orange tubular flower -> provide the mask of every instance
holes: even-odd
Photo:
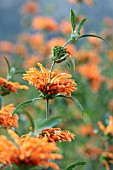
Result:
[[[41,70],[40,72],[35,68],[34,67],[29,69],[29,72],[28,70],[26,75],[25,73],[23,79],[26,80],[28,80],[30,84],[36,86],[36,89],[42,92],[44,96],[49,95],[49,96],[57,94],[61,94],[71,96],[71,92],[74,92],[76,90],[75,85],[76,87],[76,82],[75,84],[74,80],[70,79],[71,77],[71,75],[70,74],[62,73],[58,73],[58,70],[53,70],[55,71],[51,72],[45,69],[42,65],[43,64],[38,63],[38,67],[39,66]]]
[[[9,94],[11,92],[16,92],[18,88],[19,89],[22,89],[26,90],[29,88],[27,86],[23,85],[21,85],[17,82],[10,82],[12,81],[7,82],[7,80],[1,77],[0,78],[0,95],[4,96],[5,95]]]
[[[41,17],[37,17],[33,18],[32,23],[32,28],[36,30],[46,30],[53,31],[57,31],[58,27],[58,26],[57,22],[53,19],[48,17],[44,17],[40,16]]]
[[[77,128],[74,130],[77,130],[79,134],[83,135],[84,136],[93,136],[97,134],[95,133],[93,128],[92,125],[93,124],[87,124],[85,125],[81,125]]]
[[[38,138],[42,139],[43,138],[47,138],[48,142],[55,142],[60,141],[58,142],[64,141],[71,142],[72,138],[73,140],[75,135],[74,134],[69,132],[70,131],[64,130],[62,130],[62,132],[60,128],[49,128],[47,129],[42,130],[38,136]]]
[[[14,140],[15,144],[10,141],[4,136],[0,136],[0,162],[6,165],[11,164],[15,164],[21,166],[29,165],[30,166],[38,166],[51,167],[56,170],[59,170],[59,168],[57,164],[50,162],[49,161],[49,160],[62,159],[62,155],[55,153],[56,152],[58,151],[58,148],[55,143],[51,142],[51,143],[49,142],[45,139],[40,139],[33,137],[32,137],[29,135],[28,134],[21,137],[18,136],[14,131],[10,130],[8,130],[8,132],[13,140]],[[52,153],[53,151],[54,153]]]
[[[38,12],[38,8],[39,8],[36,2],[31,2],[33,1],[29,2],[31,1],[28,2],[22,6],[21,12],[24,14],[34,14]]]
[[[2,107],[0,111],[0,125],[4,126],[8,129],[10,127],[14,127],[18,128],[18,116],[16,113],[12,118],[12,113],[15,109],[14,105],[13,104],[9,104],[9,105]]]
[[[98,92],[99,88],[100,89],[103,79],[100,72],[99,71],[98,66],[94,64],[88,63],[90,64],[85,64],[81,66],[77,66],[79,67],[77,68],[80,73],[85,77],[86,77],[89,82],[89,83],[91,87],[92,91],[97,92]]]
[[[109,135],[113,136],[113,116],[109,116],[109,124],[105,127],[102,122],[99,121],[98,123],[99,127],[104,133],[106,135],[107,134],[111,134]]]

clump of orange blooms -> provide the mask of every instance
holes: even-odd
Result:
[[[113,136],[113,116],[109,116],[109,122],[107,126],[106,126],[100,121],[99,120],[98,125],[100,129],[105,135],[109,135]]]
[[[28,1],[27,3],[22,6],[21,11],[23,14],[33,14],[37,13],[39,8],[37,3],[33,1]]]
[[[57,31],[58,27],[58,26],[57,22],[53,19],[52,18],[39,16],[40,17],[34,17],[32,21],[32,28],[36,30],[46,30],[53,31]]]
[[[58,142],[64,141],[71,142],[72,138],[73,140],[75,135],[74,134],[69,132],[70,131],[64,130],[59,129],[61,128],[49,128],[47,129],[42,130],[38,136],[39,139],[46,138],[47,138],[48,142],[55,142],[60,141]]]
[[[77,70],[81,73],[80,74],[84,76],[89,82],[90,86],[92,90],[92,91],[97,92],[98,92],[98,91],[101,87],[101,86],[103,79],[101,74],[97,66],[98,65],[92,64],[88,63],[90,64],[85,64],[81,66],[78,66]]]
[[[6,129],[9,129],[9,127],[14,127],[18,128],[18,116],[16,113],[13,117],[12,114],[12,113],[15,109],[14,105],[12,104],[10,104],[6,106],[2,106],[1,110],[0,111],[0,126],[6,127]]]
[[[58,73],[58,70],[54,70],[53,72],[49,71],[42,66],[42,64],[38,63],[39,68],[40,66],[41,71],[39,71],[35,68],[34,67],[29,69],[29,72],[28,70],[26,75],[25,73],[23,78],[24,80],[28,80],[30,84],[36,86],[36,89],[40,91],[45,95],[47,94],[49,95],[62,94],[70,96],[72,95],[70,94],[76,90],[76,82],[75,84],[74,80],[70,79],[71,77],[71,75],[70,74],[62,73]]]
[[[29,90],[28,89],[28,87],[24,85],[20,85],[18,82],[14,82],[8,81],[7,83],[7,80],[1,77],[0,78],[0,94],[3,96],[10,93],[11,92],[15,92],[19,89]]]
[[[33,137],[32,138],[29,134],[20,137],[13,131],[12,130],[8,130],[8,132],[15,143],[14,143],[10,141],[4,136],[0,136],[0,162],[5,164],[6,165],[15,164],[21,166],[25,165],[26,164],[30,166],[36,165],[39,166],[47,167],[51,167],[56,170],[59,170],[59,168],[57,164],[49,161],[50,160],[54,160],[63,158],[62,157],[61,155],[56,153],[58,150],[58,148],[55,143],[51,142],[53,143],[48,142],[46,139],[40,139]]]
[[[80,125],[78,128],[74,129],[79,132],[77,133],[80,134],[84,136],[92,136],[96,135],[96,134],[93,127],[92,128],[92,124],[88,124],[84,125]]]

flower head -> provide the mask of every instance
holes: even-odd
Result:
[[[28,80],[30,84],[35,86],[37,90],[41,91],[43,93],[44,97],[49,96],[51,98],[50,96],[57,94],[61,94],[71,96],[71,92],[72,92],[76,90],[75,85],[76,87],[76,82],[75,84],[74,80],[70,79],[71,77],[71,75],[66,73],[58,73],[58,70],[55,70],[52,72],[49,71],[42,66],[42,64],[38,63],[39,68],[40,66],[41,71],[39,71],[35,68],[34,67],[29,69],[29,72],[28,70],[26,75],[25,73],[23,78],[24,80]]]
[[[107,126],[104,126],[102,122],[100,120],[98,123],[99,127],[103,132],[106,136],[108,134],[112,136],[113,136],[113,116],[109,116],[109,122]]]
[[[72,133],[66,130],[62,130],[59,128],[49,128],[47,129],[42,130],[38,136],[38,138],[42,139],[43,138],[47,138],[49,142],[53,142],[60,141],[58,142],[65,141],[71,142],[72,138],[73,140],[75,135]]]
[[[29,135],[28,134],[21,137],[18,136],[14,131],[10,130],[8,130],[8,132],[13,140],[14,140],[15,144],[7,139],[5,136],[0,136],[0,162],[7,165],[8,164],[14,164],[22,166],[22,165],[37,166],[51,167],[56,170],[59,170],[59,168],[57,164],[50,162],[50,160],[61,159],[62,157],[60,154],[54,153],[58,151],[58,148],[55,143],[51,142],[51,143],[49,142],[45,139],[40,139],[33,137],[32,137]]]
[[[52,18],[39,16],[40,17],[37,17],[33,18],[32,23],[32,28],[36,30],[45,30],[56,31],[58,29],[58,25],[56,21]]]
[[[7,80],[1,77],[0,78],[0,95],[4,96],[10,93],[11,92],[16,92],[18,88],[19,89],[22,89],[27,90],[28,88],[28,87],[24,85],[20,85],[18,82],[14,82],[8,81],[7,83]]]
[[[88,80],[90,85],[93,92],[98,92],[99,88],[100,89],[103,79],[97,65],[96,64],[88,63],[90,64],[85,64],[81,66],[78,66],[78,70],[86,79],[87,77],[87,81]]]
[[[65,48],[61,46],[54,46],[52,50],[52,52],[51,59],[57,63],[59,63],[65,60],[71,53]]]
[[[14,105],[13,104],[9,104],[9,105],[2,107],[0,111],[0,125],[4,126],[8,129],[10,127],[16,127],[17,129],[18,125],[18,116],[16,113],[12,118],[12,113],[15,109]]]

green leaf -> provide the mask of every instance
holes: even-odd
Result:
[[[64,170],[71,170],[75,167],[78,166],[87,164],[86,163],[84,160],[83,162],[79,161],[80,162],[76,162],[76,163],[71,165],[67,168]]]
[[[72,28],[72,32],[74,32],[76,25],[76,19],[74,11],[71,9],[71,22]]]
[[[82,27],[86,20],[86,18],[84,18],[79,24],[78,28],[77,28],[76,32],[79,34]]]
[[[74,70],[75,72],[75,59],[71,56],[69,56],[71,60]]]
[[[89,37],[93,37],[98,38],[104,40],[106,40],[100,36],[92,34],[84,34],[78,37],[80,38]]]
[[[31,125],[33,129],[34,132],[35,126],[35,125],[32,117],[29,112],[28,113],[25,109],[24,111],[23,109],[22,114],[24,114],[29,118]]]
[[[0,110],[2,106],[2,96],[0,96]]]
[[[72,95],[71,97],[66,95],[58,94],[57,94],[53,97],[63,97],[68,98],[74,101],[79,107],[82,113],[82,116],[84,111],[84,110],[82,106],[79,102],[80,101],[76,100]]]
[[[14,74],[25,74],[27,72],[23,70],[17,70],[17,72],[16,70]]]
[[[36,100],[42,99],[42,97],[38,97],[40,98],[35,98],[24,102],[18,105],[14,111],[13,110],[12,117],[17,111],[17,110],[25,106],[26,105],[30,104],[30,103],[35,101]]]
[[[69,69],[70,69],[70,64],[67,60],[66,63]]]
[[[82,116],[84,111],[84,110],[82,106],[79,102],[80,101],[76,100],[72,95],[71,97],[67,97],[70,99],[74,101],[79,107],[82,113]]]
[[[7,65],[8,71],[8,75],[10,72],[11,67],[9,62],[7,58],[5,56],[4,58],[5,60]]]
[[[39,131],[41,131],[43,129],[54,127],[56,125],[61,122],[61,118],[64,116],[58,115],[57,116],[53,116],[42,122],[39,127]]]

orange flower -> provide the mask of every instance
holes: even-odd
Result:
[[[5,53],[12,53],[14,48],[14,44],[8,41],[1,41],[0,44],[0,51],[4,52]]]
[[[13,104],[9,104],[9,105],[2,107],[0,111],[0,125],[4,126],[8,129],[10,127],[14,127],[18,128],[18,116],[16,113],[12,118],[12,113],[15,109],[14,105]]]
[[[106,82],[108,89],[108,90],[112,90],[113,88],[113,79],[110,79],[106,77],[105,76],[104,81]]]
[[[72,138],[73,140],[75,135],[74,134],[69,132],[70,131],[64,130],[60,131],[62,130],[59,128],[49,128],[47,129],[42,130],[38,136],[38,138],[42,139],[43,138],[47,138],[48,142],[53,142],[60,141],[58,142],[65,141],[71,142]]]
[[[90,136],[88,135],[93,136],[97,134],[95,133],[93,128],[92,125],[93,124],[88,124],[86,125],[81,125],[77,128],[75,130],[80,134],[84,136]]]
[[[101,153],[102,153],[102,149],[98,147],[93,146],[93,145],[89,143],[83,147],[80,147],[79,149],[79,153],[83,155],[85,155],[85,158],[87,156],[89,158],[93,160],[96,159],[98,159]]]
[[[54,153],[58,151],[58,148],[55,143],[51,142],[51,143],[49,142],[45,139],[40,139],[33,137],[32,137],[29,135],[28,134],[21,137],[18,136],[14,131],[10,130],[8,130],[8,132],[13,140],[14,140],[15,144],[10,141],[4,136],[0,136],[0,162],[7,165],[8,164],[16,164],[20,166],[24,165],[35,166],[35,165],[38,166],[51,167],[56,170],[59,170],[59,168],[57,164],[48,161],[50,160],[61,159],[62,157],[62,155],[56,153]]]
[[[27,49],[24,44],[20,43],[19,43],[15,45],[14,52],[15,54],[23,57],[27,56],[28,52]]]
[[[76,87],[76,82],[75,84],[74,80],[70,79],[71,77],[71,75],[70,74],[62,73],[58,73],[58,70],[55,70],[52,72],[49,71],[42,66],[42,64],[38,63],[38,67],[39,66],[41,70],[40,72],[35,68],[34,67],[29,69],[29,72],[28,70],[26,75],[25,73],[23,78],[24,80],[28,80],[30,84],[36,86],[36,89],[40,91],[45,95],[43,96],[48,95],[61,94],[71,96],[71,92],[74,92],[76,90],[75,85]]]
[[[108,52],[107,56],[110,61],[113,62],[113,50],[112,50],[108,51]]]
[[[84,62],[82,63],[86,62],[84,63],[89,62],[95,64],[99,64],[102,60],[99,56],[96,51],[92,50],[94,51],[90,50],[88,51],[82,50],[78,50],[80,51],[76,51],[76,55],[75,59],[79,61],[80,62]]]
[[[36,2],[31,2],[33,1],[29,2],[31,1],[27,2],[27,3],[23,5],[21,10],[23,14],[36,14],[34,13],[38,12],[38,6]]]
[[[93,5],[93,1],[91,0],[81,0],[83,1],[75,0],[69,0],[70,4],[71,3],[83,2],[89,5]]]
[[[104,157],[103,164],[105,165],[106,169],[106,170],[110,170],[110,165],[108,164],[113,164],[113,153],[107,152],[102,152],[102,157]]]
[[[58,29],[58,25],[56,21],[53,19],[48,17],[44,17],[40,16],[41,17],[37,17],[33,18],[32,23],[32,28],[38,30],[44,30],[44,29],[52,31],[56,31]]]
[[[100,121],[98,122],[99,128],[103,131],[105,135],[107,134],[111,134],[109,135],[113,136],[113,116],[109,116],[109,122],[107,126],[104,126],[102,122]]]
[[[67,35],[68,34],[70,34],[72,29],[70,21],[66,20],[63,20],[60,24],[60,28],[61,32],[62,32]]]
[[[7,80],[1,77],[0,78],[0,94],[3,96],[9,94],[11,92],[16,92],[18,88],[19,89],[23,89],[26,90],[29,88],[27,86],[23,85],[21,85],[17,82],[10,82],[12,81],[7,82]]]
[[[88,79],[90,85],[92,90],[95,92],[96,92],[100,89],[102,82],[102,77],[97,66],[97,65],[89,63],[90,64],[85,64],[81,66],[77,66],[79,67],[77,68],[80,73],[85,77]]]

